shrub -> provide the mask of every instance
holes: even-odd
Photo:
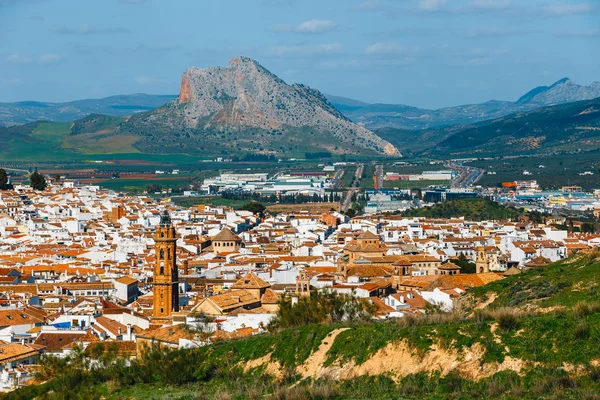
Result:
[[[500,327],[502,329],[508,331],[514,330],[518,326],[520,317],[518,312],[512,309],[504,308],[496,311],[493,315],[494,318]]]
[[[375,310],[375,306],[363,299],[356,298],[350,295],[340,295],[332,291],[323,290],[312,292],[310,296],[303,296],[299,298],[297,303],[294,306],[289,298],[284,298],[279,301],[279,308],[276,316],[272,321],[270,325],[270,329],[282,329],[310,324],[335,323],[354,323],[370,321]]]
[[[573,332],[573,336],[575,340],[584,340],[590,337],[590,327],[588,323],[586,322],[581,322],[574,328]]]

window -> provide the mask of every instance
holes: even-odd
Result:
[[[162,261],[164,258],[164,249],[161,249],[160,252],[160,257],[159,257]]]

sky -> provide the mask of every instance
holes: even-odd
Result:
[[[483,102],[493,99],[515,100],[533,87],[550,84],[564,76],[584,85],[600,80],[600,0],[0,0],[0,101],[66,101],[129,93],[178,94],[181,74],[188,68],[226,65],[231,57],[242,55],[253,58],[288,83],[303,83],[326,93],[374,103],[390,103],[432,108]]]

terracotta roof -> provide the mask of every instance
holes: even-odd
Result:
[[[87,342],[95,342],[99,340],[89,332],[79,333],[64,331],[54,331],[50,332],[42,332],[35,340],[34,344],[44,346],[45,351],[56,351],[74,343]]]
[[[279,301],[280,295],[271,289],[266,289],[265,292],[261,298],[261,303],[264,304],[275,304]]]
[[[228,228],[225,228],[211,239],[214,241],[241,241],[241,238],[235,234]]]
[[[460,267],[457,265],[451,262],[449,262],[436,267],[440,270],[460,270]]]
[[[183,324],[179,325],[169,326],[152,330],[147,330],[142,332],[137,335],[137,338],[149,339],[152,340],[177,344],[179,343],[179,339],[194,339],[194,334],[185,328]]]
[[[357,265],[350,268],[348,272],[348,276],[371,277],[391,276],[392,272],[386,268],[370,265]]]
[[[104,316],[100,316],[95,318],[95,323],[101,327],[105,330],[111,333],[116,336],[122,335],[127,333],[127,327],[119,322],[108,318]]]
[[[27,309],[20,310],[18,309],[8,309],[6,310],[0,310],[0,327],[1,327],[30,324],[43,323],[43,317],[39,317],[32,313],[29,313]]]
[[[124,276],[122,277],[115,280],[115,281],[126,285],[131,285],[138,282],[137,280],[128,276]]]
[[[249,273],[231,286],[232,289],[259,289],[266,288],[270,287],[270,284],[264,281],[254,274],[253,273]]]
[[[254,295],[246,290],[235,290],[231,291],[228,291],[218,295],[213,296],[203,300],[204,301],[209,301],[213,303],[223,311],[231,310],[235,308],[259,302],[259,299],[254,296]]]
[[[33,356],[38,355],[40,350],[29,345],[23,345],[19,343],[4,343],[0,345],[0,363],[4,364],[4,363],[16,361]]]
[[[362,240],[380,240],[380,237],[377,235],[368,230],[364,230],[357,238],[357,239]]]

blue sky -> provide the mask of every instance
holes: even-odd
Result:
[[[161,94],[177,94],[182,72],[189,67],[223,65],[233,56],[244,55],[254,58],[288,83],[301,82],[324,92],[371,102],[400,103],[423,107],[439,107],[480,102],[492,99],[513,100],[535,86],[546,85],[566,76],[583,85],[600,79],[600,0],[97,0],[0,0],[0,101],[38,100],[43,101],[61,101],[139,92]]]

